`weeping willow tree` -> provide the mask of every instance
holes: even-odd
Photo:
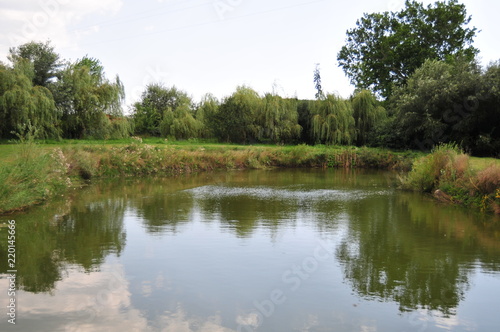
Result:
[[[113,131],[112,119],[124,121],[121,105],[124,98],[124,87],[117,75],[115,81],[109,81],[105,76],[103,67],[99,60],[85,57],[72,64],[62,71],[60,80],[54,84],[52,88],[58,108],[61,110],[64,136],[68,138],[95,138],[102,139],[111,138]]]
[[[202,128],[202,123],[195,118],[193,112],[188,104],[183,104],[175,109],[168,107],[164,112],[162,121],[160,123],[160,132],[163,137],[171,137],[177,139],[197,138]]]
[[[141,101],[135,104],[133,108],[133,117],[137,134],[146,134],[156,136],[168,137],[176,139],[183,139],[199,137],[203,125],[196,117],[192,105],[192,100],[184,91],[178,90],[175,86],[167,88],[161,84],[150,84],[142,94]]]
[[[356,138],[355,122],[353,116],[353,110],[350,102],[334,95],[328,94],[324,99],[316,100],[313,105],[312,109],[311,132],[316,143],[320,143],[332,145],[339,145],[343,144],[348,145],[353,143]]]
[[[386,112],[384,108],[379,105],[379,103],[373,94],[367,90],[362,90],[353,97],[352,100],[353,116],[355,121],[357,141],[357,145],[364,145],[368,143],[370,134],[378,123],[386,117]]]
[[[32,79],[34,76],[33,65],[26,59],[19,58],[12,67],[8,67],[0,63],[0,137],[9,138],[15,135],[23,135],[28,125],[37,132],[37,137],[42,139],[49,138],[60,138],[59,118],[51,92],[47,88],[40,86],[33,86]]]
[[[259,133],[258,137],[260,140],[265,139],[269,139],[276,143],[280,143],[291,142],[300,138],[302,128],[298,123],[298,100],[284,99],[278,95],[267,93],[263,99],[263,104],[258,119],[259,129]]]
[[[219,108],[219,102],[216,97],[211,94],[206,94],[202,99],[200,103],[195,112],[195,117],[200,123],[201,128],[200,131],[200,137],[205,138],[210,138],[214,137],[214,131],[215,123],[213,123],[214,117],[217,113]]]
[[[241,86],[229,97],[224,100],[216,113],[212,115],[211,120],[215,136],[222,141],[240,143],[246,143],[258,140],[259,127],[256,120],[262,106],[262,101],[257,92],[247,87]]]

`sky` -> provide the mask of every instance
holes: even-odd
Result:
[[[74,61],[86,55],[101,60],[109,80],[118,75],[124,84],[126,92],[126,108],[139,99],[147,84],[161,83],[168,87],[174,86],[187,92],[196,101],[200,101],[203,95],[210,93],[220,99],[232,95],[237,86],[246,85],[261,93],[276,92],[282,96],[313,100],[315,93],[313,74],[316,64],[320,64],[323,91],[349,97],[354,89],[337,62],[337,54],[345,43],[346,31],[355,27],[356,20],[366,13],[401,10],[405,0],[369,0],[347,1],[319,0],[40,0],[0,0],[0,61],[7,62],[8,49],[33,40],[45,42],[49,39],[62,59]],[[500,30],[500,1],[462,0],[472,18],[471,25],[479,29],[474,46],[481,50],[480,59],[484,65],[500,59],[500,45],[497,34]],[[428,5],[435,1],[421,1]]]

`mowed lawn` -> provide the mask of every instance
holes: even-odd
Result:
[[[485,169],[493,165],[500,167],[500,159],[492,158],[487,158],[471,157],[470,160],[470,165],[473,171],[480,171]]]
[[[171,141],[160,138],[145,138],[140,144],[147,144],[163,148],[171,148],[177,150],[183,150],[192,151],[201,149],[209,151],[245,150],[254,149],[284,149],[275,145],[252,145],[230,144],[218,143],[210,141]],[[69,140],[42,142],[34,144],[36,149],[43,149],[48,152],[53,149],[58,148],[68,148],[75,147],[75,148],[87,146],[98,147],[109,149],[113,147],[134,144],[138,144],[137,140],[130,138],[129,139],[113,140]],[[12,162],[21,150],[21,145],[4,141],[0,141],[0,165]]]

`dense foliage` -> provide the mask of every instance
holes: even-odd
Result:
[[[30,42],[15,48],[11,48],[9,58],[11,65],[0,63],[0,137],[5,138],[27,135],[27,131],[31,130],[37,137],[42,139],[77,138],[121,138],[129,136],[131,129],[130,124],[124,116],[121,107],[124,97],[124,88],[118,77],[113,81],[108,80],[105,76],[103,67],[99,60],[87,57],[78,60],[73,63],[60,61],[59,56],[49,42],[45,43]]]
[[[467,16],[465,5],[459,4],[457,0],[436,3],[427,7],[416,1],[407,0],[405,8],[398,12],[390,12],[366,14],[356,22],[356,28],[347,31],[347,40],[338,55],[339,64],[343,69],[353,84],[362,89],[369,89],[386,98],[391,95],[393,88],[405,84],[411,74],[428,59],[445,61],[451,57],[462,56],[472,60],[479,51],[472,46],[473,39],[476,33],[476,28],[468,28],[471,18]]]
[[[411,76],[406,86],[397,89],[390,99],[397,125],[394,129],[400,139],[400,144],[405,147],[412,148],[431,149],[435,144],[442,143],[455,142],[460,144],[463,148],[477,155],[496,155],[500,150],[500,95],[498,91],[500,84],[500,67],[498,63],[490,65],[487,69],[483,70],[475,64],[460,60],[450,63],[429,60]]]
[[[40,138],[58,137],[60,132],[58,127],[54,125],[59,118],[54,101],[49,90],[42,86],[33,86],[31,79],[34,75],[33,67],[31,63],[25,59],[21,59],[12,67],[8,67],[0,63],[0,137],[11,137],[15,133],[24,134],[29,124],[37,129],[38,134]]]
[[[180,91],[176,87],[166,88],[159,84],[153,84],[148,86],[142,95],[141,101],[136,103],[133,108],[133,117],[135,125],[135,130],[137,134],[178,138],[183,139],[200,136],[201,126],[200,122],[196,120],[193,110],[191,98],[184,92]]]
[[[208,94],[199,105],[195,105],[185,92],[179,91],[175,88],[168,88],[154,84],[147,87],[141,101],[135,104],[132,111],[137,134],[168,137],[175,139],[198,138],[215,138],[223,142],[248,143],[258,142],[287,143],[298,143],[304,141],[325,144],[351,144],[356,142],[358,132],[365,135],[367,125],[360,118],[356,121],[352,102],[331,94],[314,101],[300,101],[294,98],[284,98],[273,93],[268,93],[261,97],[256,91],[244,86],[238,87],[232,95],[220,101]],[[370,100],[375,109],[361,110],[362,105],[358,103],[356,116],[361,117],[364,113],[384,112],[375,97],[367,90],[360,93]],[[184,100],[176,107],[169,98],[173,98],[178,101]],[[161,130],[162,122],[167,122],[169,130]],[[368,126],[373,125],[378,117],[374,117]],[[301,122],[300,116],[307,118]],[[358,122],[360,127],[355,127]]]

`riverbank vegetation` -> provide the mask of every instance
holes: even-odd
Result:
[[[477,160],[471,160],[470,156],[462,152],[464,151],[455,145],[442,145],[437,147],[429,154],[416,160],[410,172],[401,178],[402,188],[427,193],[432,193],[434,197],[443,202],[458,204],[473,208],[500,214],[500,163],[496,162],[482,167],[477,167]]]
[[[40,203],[79,187],[94,179],[117,177],[148,176],[171,176],[217,170],[233,170],[271,168],[275,167],[290,168],[364,168],[401,171],[401,185],[403,189],[432,193],[441,201],[468,206],[485,211],[500,213],[500,160],[470,157],[455,145],[442,145],[429,154],[411,151],[399,152],[377,148],[316,145],[310,146],[304,144],[295,146],[222,144],[208,141],[170,141],[162,139],[133,137],[128,139],[109,141],[89,141],[71,140],[36,144],[28,139],[19,144],[0,145],[0,155],[6,161],[0,168],[0,213],[18,210]]]
[[[16,210],[40,203],[58,195],[66,194],[69,189],[78,187],[92,179],[108,177],[139,176],[143,175],[170,176],[205,171],[220,170],[256,169],[274,167],[356,168],[409,169],[412,161],[417,154],[413,152],[397,153],[382,149],[346,147],[308,146],[304,145],[292,146],[246,146],[226,144],[207,144],[192,142],[188,144],[172,144],[165,141],[151,145],[138,138],[134,138],[132,143],[102,144],[40,144],[26,143],[19,145],[17,153],[9,156],[10,161],[0,166],[0,181],[2,185],[0,191],[0,213]]]

